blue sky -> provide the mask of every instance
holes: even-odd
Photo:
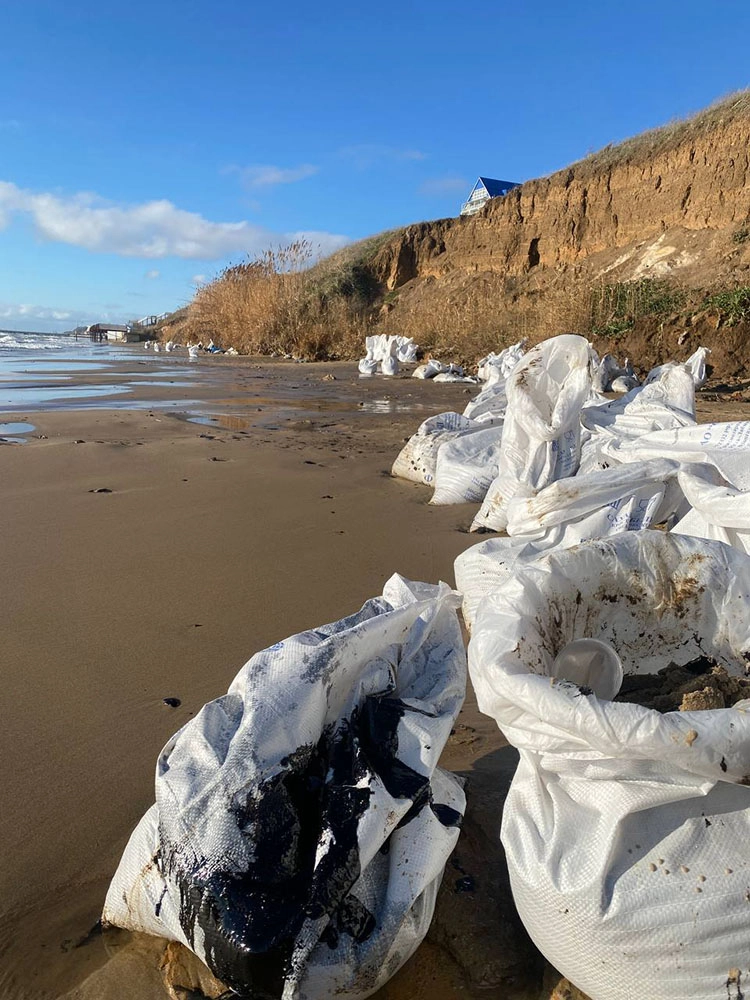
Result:
[[[133,0],[117,5],[87,0],[4,0],[0,14],[0,328],[56,330],[103,318],[125,320],[176,308],[190,299],[196,282],[211,277],[227,264],[303,233],[322,250],[408,222],[454,215],[478,174],[520,181],[549,173],[607,144],[694,111],[750,82],[748,0],[725,0],[713,7],[688,0],[557,3],[547,0],[510,6],[385,0],[370,6],[339,2],[258,4],[250,0]]]

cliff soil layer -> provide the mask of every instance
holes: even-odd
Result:
[[[690,120],[643,135],[603,151],[549,177],[525,183],[502,198],[493,199],[477,215],[408,226],[380,247],[370,264],[382,294],[381,324],[390,331],[406,332],[441,349],[470,353],[474,343],[493,333],[499,344],[526,336],[533,342],[568,329],[590,334],[601,349],[626,353],[645,366],[682,354],[701,340],[715,351],[724,375],[737,375],[746,362],[747,316],[723,312],[709,293],[718,288],[744,288],[750,281],[750,94],[741,94]],[[627,316],[609,317],[601,309],[600,290],[627,283],[645,290],[674,289],[673,300],[632,309]]]

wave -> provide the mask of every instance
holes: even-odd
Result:
[[[49,350],[69,348],[77,342],[68,334],[9,333],[0,331],[0,352],[24,350]]]

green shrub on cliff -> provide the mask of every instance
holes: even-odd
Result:
[[[604,336],[616,336],[632,328],[639,319],[648,316],[665,316],[682,308],[687,298],[686,291],[663,279],[643,278],[638,280],[596,286],[591,293],[591,333]]]
[[[739,322],[750,319],[750,286],[739,286],[733,289],[723,290],[707,297],[704,303],[705,307],[719,312],[721,318],[727,325],[732,326]]]

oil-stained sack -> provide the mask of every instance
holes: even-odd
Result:
[[[363,998],[375,991],[408,959],[428,930],[445,861],[455,845],[465,802],[460,782],[436,765],[464,697],[467,665],[456,613],[459,597],[445,585],[429,586],[393,576],[381,596],[367,602],[357,615],[299,634],[255,655],[241,670],[224,696],[208,704],[167,743],[157,762],[156,801],[132,835],[110,887],[103,914],[104,922],[182,942],[197,954],[220,980],[242,995],[309,1000],[332,996]]]

